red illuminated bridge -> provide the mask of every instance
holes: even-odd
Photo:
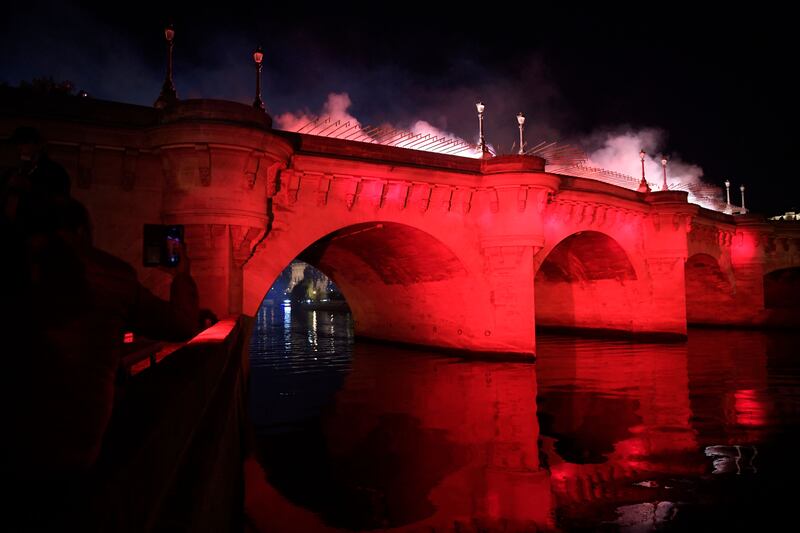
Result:
[[[296,257],[323,270],[339,286],[352,310],[357,334],[379,339],[466,350],[533,354],[536,325],[685,336],[688,324],[770,325],[797,322],[800,227],[790,222],[778,222],[751,215],[732,216],[690,204],[684,191],[641,193],[591,179],[546,173],[544,159],[533,156],[501,156],[482,160],[274,130],[267,114],[247,106],[226,101],[186,100],[164,110],[76,98],[53,104],[15,94],[1,103],[0,137],[8,138],[17,125],[36,126],[48,142],[50,155],[69,170],[74,196],[86,204],[94,220],[96,245],[138,266],[141,280],[158,294],[166,295],[169,277],[158,270],[141,268],[143,223],[183,224],[202,303],[219,315],[254,314],[276,277]],[[2,164],[15,155],[5,152]]]

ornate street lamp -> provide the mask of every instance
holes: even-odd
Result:
[[[744,194],[745,190],[745,186],[741,184],[740,188],[741,196],[741,213],[743,214],[747,212],[745,205],[745,198]]]
[[[645,175],[645,163],[646,153],[642,148],[639,155],[640,155],[642,170],[642,178],[638,188],[638,192],[647,193],[652,192],[646,180]]]
[[[724,183],[724,184],[726,188],[726,202],[728,211],[730,211],[731,206],[730,195],[730,185],[731,185],[730,181],[726,179]]]
[[[662,191],[667,191],[668,189],[667,178],[667,165],[668,161],[666,157],[667,156],[663,156],[661,162],[663,170],[663,180]]]
[[[520,138],[519,145],[519,150],[518,154],[523,156],[524,152],[524,141],[523,132],[525,117],[523,113],[519,112],[517,115],[517,122],[518,120]]]
[[[256,65],[256,95],[253,104],[253,108],[264,110],[265,108],[261,95],[261,76],[263,64],[263,49],[259,46],[253,53],[253,58]]]
[[[155,107],[160,109],[172,104],[178,100],[176,90],[173,81],[173,51],[175,31],[171,23],[165,28],[164,33],[167,45],[167,69],[165,79],[159,96],[154,105]]]
[[[478,113],[479,123],[479,148],[481,153],[481,157],[485,158],[490,156],[490,154],[486,145],[484,133],[484,129],[483,122],[484,121],[483,114],[485,109],[485,105],[480,101],[476,103],[476,108]]]

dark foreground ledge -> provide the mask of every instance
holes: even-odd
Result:
[[[244,318],[220,321],[154,366],[129,379],[121,390],[122,396],[114,412],[101,455],[87,491],[86,506],[76,518],[83,531],[135,532],[152,531],[242,531],[243,495],[244,425],[246,420],[247,356],[246,344],[251,324]]]

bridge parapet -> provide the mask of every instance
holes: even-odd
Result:
[[[122,388],[121,399],[115,409],[92,480],[78,513],[86,511],[76,529],[84,531],[121,531],[195,530],[229,531],[241,528],[243,501],[243,470],[245,443],[245,424],[248,378],[247,344],[252,326],[252,322],[241,317],[236,320],[223,320],[197,336],[157,365],[128,380]]]

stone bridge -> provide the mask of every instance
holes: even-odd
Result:
[[[201,304],[221,315],[255,313],[278,274],[296,257],[321,269],[340,287],[352,310],[358,335],[391,341],[476,351],[534,353],[536,326],[612,330],[673,336],[686,336],[687,324],[760,325],[797,323],[800,263],[800,225],[751,215],[733,216],[695,206],[682,191],[641,193],[591,179],[546,173],[544,160],[531,155],[474,159],[274,130],[268,115],[245,105],[214,100],[186,100],[164,110],[72,97],[42,99],[7,89],[0,101],[0,137],[7,138],[20,125],[37,127],[48,142],[48,151],[71,174],[73,195],[86,204],[93,218],[96,244],[137,266],[142,282],[164,296],[170,275],[141,265],[143,223],[184,224],[193,274],[201,290]],[[3,143],[0,165],[12,165],[16,156],[13,146]]]

